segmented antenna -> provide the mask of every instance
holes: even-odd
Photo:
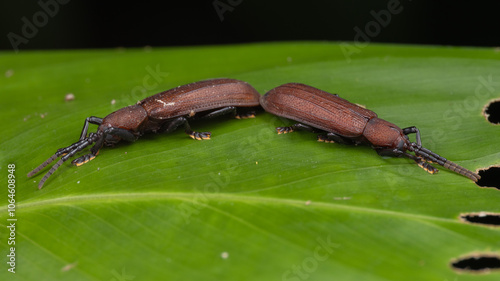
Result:
[[[59,157],[58,153],[56,153],[36,168],[27,174],[27,177],[31,177],[36,174],[49,164],[53,162],[55,159]]]
[[[61,156],[62,156],[60,160],[54,164],[48,172],[44,176],[40,181],[38,187],[40,189],[42,188],[46,180],[66,161],[72,156],[78,152],[82,150],[93,143],[101,136],[95,133],[90,133],[88,137],[80,140],[65,148],[60,149],[52,156],[36,168],[27,174],[27,177],[31,177],[41,171],[45,167],[51,163],[56,159]]]
[[[44,176],[40,181],[38,187],[40,189],[42,188],[45,182],[58,168],[60,166],[64,163],[65,160],[61,159],[55,164],[51,167],[51,168]]]
[[[450,161],[443,157],[429,150],[414,143],[413,142],[409,149],[409,150],[414,152],[418,156],[422,157],[425,161],[438,164],[452,171],[467,177],[475,182],[476,182],[480,179],[479,175],[463,167],[462,167],[455,163]]]

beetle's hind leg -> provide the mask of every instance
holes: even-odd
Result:
[[[229,114],[236,116],[237,113],[236,108],[237,107],[231,106],[227,107],[226,107],[218,109],[211,111],[208,113],[199,117],[199,118],[208,119],[213,118],[224,115]]]
[[[255,113],[256,115],[255,111],[247,111],[243,112],[238,112],[235,114],[235,118],[238,119],[242,119],[255,118]]]
[[[198,140],[203,140],[210,139],[211,137],[211,132],[196,132],[192,130],[186,118],[184,117],[178,117],[174,119],[163,125],[162,126],[158,132],[164,133],[168,133],[173,131],[175,130],[180,126],[184,126],[185,133],[189,135],[192,138]]]
[[[217,117],[222,115],[231,114],[237,119],[241,119],[254,118],[255,116],[255,111],[246,111],[238,110],[239,108],[232,106],[228,106],[230,107],[226,107],[218,109],[217,109],[199,117],[205,119]]]
[[[357,143],[351,139],[341,136],[337,134],[333,133],[330,132],[325,135],[318,135],[317,140],[321,142],[332,143],[337,143],[349,145],[354,145]]]
[[[284,127],[276,127],[276,130],[278,134],[284,134],[293,132],[299,130],[304,130],[316,133],[318,132],[318,130],[310,126],[301,123],[297,123],[295,124],[290,126]]]
[[[235,118],[238,119],[242,119],[255,118],[256,112],[258,109],[258,107],[250,107],[248,108],[240,107],[236,109]]]
[[[317,129],[313,127],[301,123],[297,123],[287,127],[277,127],[276,130],[278,134],[284,134],[292,132],[299,130],[303,130],[315,133],[322,133],[317,136],[317,140],[321,142],[332,143],[336,142],[337,143],[352,145],[357,143],[350,139],[331,132],[326,133],[325,131]]]

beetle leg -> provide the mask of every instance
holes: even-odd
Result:
[[[416,156],[416,158],[420,160],[415,160],[419,166],[428,172],[432,174],[436,173],[439,170],[427,163],[432,163],[442,165],[445,161],[446,163],[446,159],[422,147],[421,138],[420,132],[419,129],[414,126],[411,127],[405,128],[402,129],[404,134],[407,135],[413,133],[417,134],[416,135],[416,144],[417,148],[423,152],[428,152],[432,154],[432,156],[437,156],[437,159],[432,159],[427,154],[425,158],[420,155]],[[423,162],[428,162],[424,164]],[[407,154],[410,155],[412,154]]]
[[[242,119],[255,118],[255,113],[256,115],[255,111],[247,111],[245,112],[237,112],[235,116],[236,119]]]
[[[217,117],[222,115],[231,114],[237,119],[255,118],[255,111],[240,112],[239,113],[237,108],[233,106],[229,106],[212,111],[200,117],[201,118],[205,119]]]
[[[375,148],[376,152],[381,156],[399,157],[401,157],[403,156],[403,152],[397,149],[387,148]]]
[[[99,125],[102,123],[102,118],[93,116],[86,118],[80,137],[79,141],[67,147],[58,149],[56,153],[36,168],[27,174],[28,178],[36,174],[45,167],[56,159],[61,156],[65,156],[66,155],[80,145],[88,141],[87,137],[87,133],[89,125],[89,123]]]
[[[238,107],[235,116],[236,119],[240,119],[255,118],[256,112],[259,108],[260,107]]]
[[[76,166],[80,166],[92,160],[98,155],[99,151],[103,144],[105,139],[106,133],[107,132],[114,128],[108,128],[110,129],[106,130],[104,134],[96,134],[95,145],[90,149],[90,153],[89,153],[78,158],[73,160],[71,163]]]
[[[192,139],[201,140],[206,140],[211,138],[211,133],[209,132],[197,132],[189,130],[185,130],[185,131]]]
[[[104,143],[109,146],[110,145],[112,146],[120,140],[124,140],[129,142],[133,142],[137,140],[138,136],[133,134],[130,130],[125,129],[121,128],[114,128],[113,127],[106,129],[104,132]],[[109,135],[110,136],[114,136],[118,137],[116,141],[111,138],[107,138],[105,137]]]
[[[349,145],[357,144],[352,140],[350,139],[331,132],[330,132],[325,135],[318,135],[318,136],[317,140],[321,142],[332,143],[337,143]]]
[[[201,118],[205,119],[212,118],[232,113],[234,115],[236,115],[236,107],[232,106],[227,107],[221,108],[210,112],[200,117]]]
[[[184,117],[179,117],[174,119],[163,125],[159,132],[163,132],[168,133],[173,131],[183,124],[185,131],[186,135],[187,134],[192,138],[198,140],[206,139],[210,139],[212,133],[208,132],[198,132],[192,131],[188,122],[186,118]]]
[[[75,159],[74,159],[71,163],[76,166],[80,166],[94,159],[97,155],[96,153],[95,155],[91,153],[90,153]]]
[[[187,122],[186,118],[182,117],[177,117],[179,118],[172,119],[161,125],[160,129],[157,129],[159,130],[153,132],[157,133],[170,133],[176,130],[179,126],[185,124],[183,123]]]
[[[89,123],[92,124],[99,125],[101,124],[103,119],[98,117],[92,116],[87,118],[86,119],[80,136],[80,140],[82,140],[86,138],[89,125]]]
[[[405,157],[415,161],[419,167],[420,167],[429,173],[434,174],[440,171],[425,161],[422,157],[418,157],[414,155],[402,151],[397,149],[376,149],[377,153],[381,156]]]
[[[278,134],[284,134],[293,132],[299,130],[304,130],[312,132],[317,132],[317,129],[314,128],[304,124],[298,123],[294,124],[294,125],[286,127],[276,127],[276,130]]]
[[[318,135],[317,137],[317,141],[320,142],[331,143],[335,143],[335,140],[329,138],[325,135]]]
[[[434,174],[438,172],[439,170],[431,165],[422,158],[421,157],[417,157],[411,154],[405,153],[404,154],[405,156],[409,158],[414,160],[417,164],[420,167],[426,171],[431,174]]]
[[[184,125],[185,133],[189,135],[192,139],[201,140],[206,140],[211,138],[211,132],[200,132],[192,131],[189,124],[186,119],[186,122],[185,120]]]
[[[404,134],[407,135],[413,133],[417,134],[416,135],[416,142],[419,147],[421,147],[421,142],[420,131],[414,126],[406,128],[404,128],[402,129]]]

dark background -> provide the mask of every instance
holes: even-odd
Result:
[[[69,2],[65,4],[58,4],[58,11],[52,16],[48,15],[45,24],[43,16],[39,16],[40,27],[28,38],[23,36],[24,18],[34,24],[33,16],[43,10],[38,1],[0,1],[0,50],[13,50],[8,34],[15,34],[27,40],[19,45],[19,50],[38,49],[101,48],[161,46],[203,45],[293,40],[355,41],[355,26],[363,30],[374,19],[373,12],[387,9],[388,3],[395,0],[344,0],[340,1],[324,0],[314,1],[254,0],[160,1],[136,1],[131,3],[122,1],[102,1],[60,0]],[[369,41],[393,43],[473,46],[500,46],[499,1],[436,1],[398,0],[403,11],[392,15],[386,26],[381,28]],[[44,3],[57,3],[56,0],[39,0]],[[218,14],[214,2],[220,10]],[[222,13],[225,4],[227,9]]]

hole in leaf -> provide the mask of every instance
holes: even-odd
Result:
[[[471,256],[465,257],[455,260],[451,262],[451,266],[456,270],[465,271],[473,273],[487,272],[491,270],[496,270],[500,269],[500,259],[498,256],[485,254],[476,254]]]
[[[493,124],[500,124],[500,100],[493,100],[483,108],[483,114],[487,120],[488,121]]]
[[[477,185],[483,187],[492,187],[496,188],[500,190],[500,167],[493,167],[493,166],[486,169],[480,169],[478,173],[481,178],[476,182]]]
[[[487,225],[490,226],[500,226],[500,214],[491,213],[485,212],[481,212],[477,213],[471,213],[461,214],[460,217],[462,220],[470,223]]]

